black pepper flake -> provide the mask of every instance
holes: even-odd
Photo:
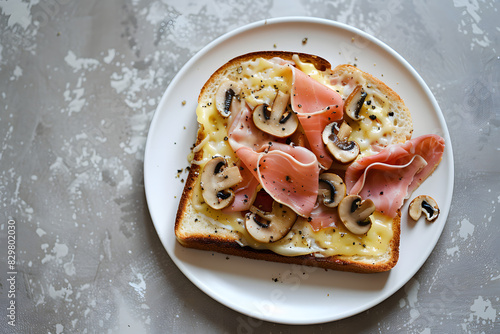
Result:
[[[309,223],[310,222],[312,221],[312,217],[308,217],[307,219]]]
[[[298,104],[298,107],[301,108],[303,106],[300,104]]]
[[[382,190],[380,193],[380,195],[383,195],[384,194]]]
[[[373,104],[372,109],[376,109],[376,105],[375,107]]]
[[[373,115],[373,114],[368,117],[372,120],[376,120],[377,119],[376,115]]]
[[[368,105],[371,105],[371,100],[369,100],[365,103]]]
[[[387,114],[392,117],[393,115],[394,117],[394,111],[393,113],[392,111]]]

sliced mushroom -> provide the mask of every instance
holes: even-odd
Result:
[[[359,114],[367,96],[367,95],[362,86],[358,85],[351,93],[346,100],[344,106],[344,112],[351,118],[355,120],[360,120],[365,118]]]
[[[327,147],[335,159],[342,163],[347,163],[352,161],[358,156],[359,152],[359,145],[354,141],[349,141],[348,139],[353,129],[345,122],[343,122],[339,129],[337,133],[335,133],[336,121],[326,126],[322,134],[322,138],[324,143]]]
[[[224,208],[230,205],[234,199],[235,195],[231,188],[238,184],[242,179],[239,169],[237,166],[228,167],[225,159],[221,156],[217,156],[206,163],[201,176],[201,185],[203,198],[208,205],[214,209],[219,210]]]
[[[348,230],[354,234],[364,234],[368,232],[371,227],[371,221],[369,217],[373,214],[376,208],[373,202],[368,199],[363,201],[359,195],[349,195],[341,201],[338,207],[338,211],[340,218]]]
[[[436,202],[432,197],[425,195],[421,195],[412,200],[409,206],[409,213],[410,217],[416,221],[421,217],[422,211],[426,216],[427,221],[433,221],[439,216],[440,210]]]
[[[319,187],[318,194],[322,197],[322,201],[325,206],[332,208],[337,207],[342,199],[345,197],[346,191],[346,187],[341,177],[335,174],[331,173],[322,173],[319,178]]]
[[[253,112],[253,120],[255,125],[262,131],[277,137],[282,138],[292,135],[296,130],[298,126],[298,118],[292,110],[289,104],[290,95],[278,91],[271,108],[267,104],[263,104],[256,106]]]
[[[249,234],[257,241],[263,243],[269,243],[277,241],[283,238],[291,229],[297,219],[297,215],[293,210],[286,206],[277,202],[273,202],[272,211],[268,212],[263,211],[253,206],[250,209],[251,213],[246,214],[245,226]]]
[[[240,84],[236,82],[229,80],[225,80],[227,81],[222,82],[217,90],[215,98],[216,107],[219,113],[224,117],[228,117],[231,112],[231,106],[235,97],[239,100],[240,94],[242,89]]]

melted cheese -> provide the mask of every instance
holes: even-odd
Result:
[[[341,94],[345,100],[357,85],[362,85],[364,90],[367,94],[365,101],[359,113],[362,119],[358,121],[348,118],[348,122],[353,130],[348,140],[356,141],[360,148],[360,157],[371,155],[377,152],[373,150],[372,145],[386,146],[392,143],[393,139],[393,135],[397,129],[395,122],[392,117],[389,116],[391,104],[387,98],[368,85],[366,81],[359,71],[330,79],[331,87]]]
[[[350,256],[376,256],[384,254],[388,248],[393,235],[392,224],[392,218],[386,216],[376,211],[371,217],[372,222],[372,226],[366,235],[355,235],[351,233],[340,223],[338,227],[327,228],[316,232],[312,230],[306,219],[300,219],[286,237],[266,247],[279,254],[288,256],[309,254],[313,251],[318,251],[325,256],[343,255]]]
[[[392,143],[392,134],[395,133],[396,129],[391,117],[388,116],[390,109],[390,103],[386,97],[367,88],[367,97],[363,106],[360,111],[360,116],[364,118],[362,120],[349,122],[353,130],[350,139],[356,141],[360,147],[361,155],[362,156],[370,155],[374,153],[371,146],[377,144],[385,147],[386,146]]]
[[[289,93],[292,81],[292,75],[290,71],[282,66],[278,66],[270,61],[260,58],[259,58],[254,61],[247,62],[242,65],[242,70],[240,74],[240,82],[242,82],[245,87],[243,90],[246,102],[253,108],[258,105],[265,103],[271,105],[277,94],[277,89],[285,93]]]
[[[322,256],[344,255],[349,256],[377,256],[387,252],[392,235],[392,219],[377,212],[372,215],[372,226],[366,235],[353,235],[340,222],[338,227],[325,229],[314,232],[305,219],[300,218],[286,237],[274,243],[265,244],[255,241],[246,230],[241,213],[227,214],[209,207],[203,200],[199,183],[195,184],[192,203],[196,211],[204,215],[215,225],[237,233],[240,237],[239,243],[258,249],[269,249],[281,255],[292,256],[311,254]],[[279,90],[289,94],[292,82],[292,72],[267,60],[259,58],[242,64],[236,79],[244,85],[242,96],[251,107],[264,103],[271,104]],[[198,148],[203,150],[203,158],[196,163],[203,165],[216,155],[223,155],[231,165],[238,160],[227,140],[227,120],[220,115],[215,107],[215,100],[201,102],[196,109],[198,123],[202,126],[205,137]],[[365,104],[361,112],[365,119],[350,125],[354,128],[350,138],[358,143],[363,154],[371,154],[370,145],[377,142],[382,143],[392,131],[391,122],[386,118],[388,103],[384,97],[368,92],[368,98],[376,108],[374,109]],[[340,83],[334,83],[313,65],[301,62],[297,55],[293,59],[298,68],[316,80],[336,90],[342,95],[346,87]],[[379,116],[375,121],[368,117],[372,114]]]

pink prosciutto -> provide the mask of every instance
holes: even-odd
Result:
[[[436,135],[424,135],[408,141],[402,144],[392,145],[385,148],[377,154],[360,159],[349,166],[346,171],[345,181],[348,194],[358,194],[364,199],[372,199],[378,211],[390,217],[395,217],[398,209],[402,206],[404,199],[408,198],[415,189],[430,175],[441,161],[445,145],[444,139]]]
[[[337,208],[329,208],[317,202],[315,206],[308,219],[308,221],[314,231],[318,231],[322,229],[332,227],[336,227],[338,222],[340,222],[340,217],[339,217]]]
[[[243,197],[237,196],[233,205],[226,210],[235,212],[239,208],[246,208],[249,201],[242,203],[246,198],[243,196],[253,197],[257,188],[253,184],[260,184],[267,193],[276,201],[288,206],[301,216],[308,216],[313,209],[317,195],[319,171],[318,162],[315,155],[310,151],[302,147],[288,145],[275,141],[274,137],[261,131],[253,124],[251,111],[248,106],[244,105],[229,121],[228,141],[238,157],[253,176],[255,180],[249,181],[250,187],[241,192]]]
[[[342,119],[343,115],[343,101],[340,95],[335,91],[311,78],[303,72],[291,66],[293,76],[291,94],[291,102],[293,111],[297,113],[299,121],[303,128],[308,141],[313,152],[317,157],[319,163],[324,169],[328,169],[331,165],[333,160],[324,145],[322,139],[322,133],[325,127],[330,123]]]
[[[242,177],[242,181],[233,189],[235,194],[235,198],[233,202],[230,206],[223,209],[222,212],[237,212],[249,210],[257,194],[257,189],[259,185],[259,181],[255,178],[252,172],[242,163],[239,164],[240,174]]]
[[[236,150],[236,154],[252,173],[262,186],[265,191],[276,201],[288,206],[299,215],[304,217],[308,217],[314,208],[318,192],[318,185],[319,169],[316,157],[308,150],[302,147],[296,146],[296,147],[279,143],[273,143],[263,151],[257,152],[246,146],[242,146]]]
[[[243,103],[237,113],[233,113],[229,121],[228,139],[230,145],[235,152],[241,147],[245,146],[251,148],[252,150],[259,151],[270,142],[276,139],[268,134],[259,130],[254,124],[252,118],[252,112],[246,103]]]

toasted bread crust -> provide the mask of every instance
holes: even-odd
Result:
[[[375,273],[389,270],[395,266],[399,257],[400,229],[401,214],[400,210],[392,225],[393,237],[390,242],[389,253],[383,261],[376,259],[357,260],[347,256],[340,256],[321,257],[312,255],[298,256],[283,256],[268,250],[253,249],[247,246],[240,246],[238,233],[226,231],[222,233],[217,233],[217,227],[211,233],[206,230],[194,231],[184,231],[185,224],[203,220],[203,215],[195,212],[191,204],[194,188],[201,171],[199,164],[192,164],[185,185],[176,216],[175,227],[175,232],[178,242],[185,247],[193,248],[249,258],[254,259],[318,267],[326,269],[364,273]],[[264,51],[246,54],[233,59],[219,68],[204,85],[200,93],[198,102],[206,101],[214,92],[216,88],[226,77],[227,73],[234,71],[243,62],[258,58],[270,59],[276,57],[286,60],[292,60],[292,55],[297,54],[302,62],[313,63],[318,70],[331,70],[331,64],[323,58],[313,55],[280,51]],[[390,98],[403,103],[400,97],[379,80],[366,73],[368,81],[376,85],[380,85]],[[351,70],[361,71],[354,67],[347,65],[339,65],[331,72],[334,76],[344,70]],[[204,129],[200,125],[195,146],[200,144],[204,137]],[[203,151],[195,152],[194,161],[202,160]],[[411,137],[411,131],[398,139],[402,143]]]
[[[310,255],[289,257],[277,254],[269,250],[257,250],[247,246],[243,247],[233,239],[222,237],[216,235],[194,234],[188,236],[178,235],[177,239],[181,245],[191,248],[216,252],[253,259],[318,267],[328,269],[361,273],[368,273],[383,272],[392,269],[397,263],[399,256],[400,230],[400,212],[393,222],[393,230],[394,236],[390,243],[391,255],[389,259],[383,263],[376,263],[368,261],[361,262],[352,260],[345,256],[317,257]]]

